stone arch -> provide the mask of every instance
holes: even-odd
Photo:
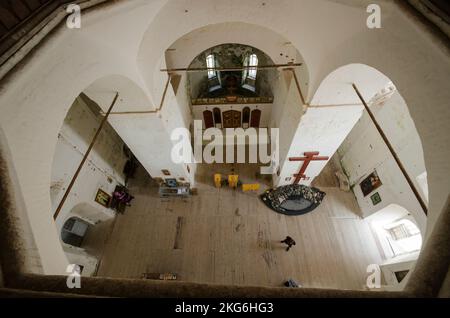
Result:
[[[160,68],[187,68],[198,54],[212,47],[225,43],[240,43],[254,47],[262,51],[270,57],[275,64],[284,64],[290,62],[303,63],[298,69],[301,87],[306,91],[309,74],[307,66],[299,50],[294,46],[290,40],[262,23],[257,24],[244,21],[218,21],[212,24],[204,24],[196,23],[188,32],[173,34],[158,43],[158,49],[153,45],[149,46],[150,41],[156,36],[154,26],[148,29],[143,38],[138,56],[138,64],[147,71],[143,75],[149,90],[153,93],[157,94],[163,90],[164,73],[160,72]],[[165,24],[166,22],[155,19],[154,24]]]
[[[97,106],[99,113],[107,111],[117,93],[119,94],[113,109],[114,112],[151,110],[154,106],[150,105],[148,97],[144,91],[140,87],[140,86],[126,76],[117,74],[113,74],[104,76],[95,80],[84,89],[77,98],[83,95],[82,99],[84,103],[88,102]],[[97,209],[92,206],[87,208],[88,203],[78,203],[67,200],[65,205],[68,205],[66,209],[61,210],[62,212],[55,221],[58,228],[62,227],[62,222],[67,214],[71,212],[73,209],[78,208],[74,211],[82,211],[83,207],[88,210]],[[125,119],[123,117],[111,115],[107,120],[112,126],[121,125]],[[52,202],[55,210],[57,205],[61,198],[62,192],[56,199],[58,202]],[[55,152],[52,159],[52,167],[55,168]],[[87,146],[91,140],[85,140]],[[71,107],[76,107],[74,103]],[[129,136],[123,136],[125,139]],[[67,113],[70,112],[68,108]],[[70,205],[74,203],[73,207]]]
[[[28,88],[27,94],[32,94],[34,98],[21,98],[17,100],[17,96],[22,96],[20,91],[24,87],[16,86],[2,94],[2,101],[7,101],[2,111],[5,119],[9,117],[17,119],[8,121],[2,121],[2,129],[4,129],[11,155],[10,169],[14,170],[18,177],[17,190],[23,195],[24,206],[37,249],[40,254],[44,273],[64,274],[67,266],[67,260],[61,246],[57,229],[61,224],[55,222],[52,217],[54,211],[51,206],[50,191],[51,173],[58,134],[66,115],[74,100],[93,83],[97,82],[110,76],[122,76],[132,83],[133,74],[124,70],[123,75],[112,75],[108,72],[116,70],[120,73],[122,70],[116,68],[116,63],[99,63],[94,67],[81,70],[76,81],[71,77],[67,75],[67,67],[77,69],[79,63],[89,62],[75,58],[66,63],[65,68],[57,68],[46,77],[45,85],[35,85]],[[15,126],[18,121],[29,129],[21,130],[19,135]],[[114,90],[121,89],[120,85],[110,89]],[[146,107],[151,103],[147,102]]]
[[[384,104],[388,102],[390,98],[401,107],[402,117],[407,118],[410,127],[418,141],[417,148],[421,149],[411,155],[416,156],[414,164],[406,165],[409,174],[417,189],[422,190],[422,199],[424,193],[428,191],[426,184],[425,189],[421,189],[415,175],[411,175],[411,169],[418,167],[426,172],[422,139],[418,132],[413,119],[409,112],[408,106],[396,84],[387,76],[375,68],[365,64],[353,63],[339,67],[326,76],[313,96],[310,108],[301,120],[308,120],[309,116],[320,119],[320,113],[332,113],[332,117],[340,119],[332,126],[339,129],[342,134],[336,144],[340,146],[358,121],[362,120],[361,115],[365,112],[361,102],[351,84],[355,84],[375,114],[382,109]],[[402,161],[410,159],[401,149],[401,141],[396,140],[396,129],[403,129],[391,122],[379,122],[388,138]],[[427,218],[417,202],[410,202],[406,200],[400,203],[413,213],[421,231],[425,233]],[[388,203],[394,203],[393,199]],[[371,121],[367,122],[372,125]]]
[[[77,217],[90,224],[94,225],[105,220],[101,217],[102,211],[98,208],[87,202],[83,202],[76,205],[72,208],[68,217]]]

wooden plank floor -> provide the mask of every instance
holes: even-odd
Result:
[[[301,216],[286,216],[275,213],[266,207],[255,194],[231,190],[227,188],[217,189],[213,187],[212,176],[215,171],[230,172],[230,165],[199,166],[198,194],[187,199],[173,198],[158,198],[156,187],[151,187],[149,182],[138,178],[130,188],[135,197],[132,207],[111,224],[112,230],[104,247],[97,275],[107,277],[140,278],[143,272],[176,272],[180,280],[192,282],[262,286],[280,286],[291,277],[305,287],[320,287],[346,289],[364,289],[367,265],[381,262],[380,256],[367,223],[359,217],[358,207],[352,193],[343,192],[334,187],[320,188],[327,193],[323,203],[314,212]],[[248,182],[254,180],[258,170],[257,165],[234,165],[234,169]],[[289,252],[285,252],[285,246],[279,243],[288,234],[298,242]]]

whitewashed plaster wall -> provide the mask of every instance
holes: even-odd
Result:
[[[319,156],[328,156],[330,159],[358,119],[360,115],[360,111],[351,107],[345,107],[335,111],[331,111],[324,108],[318,108],[310,109],[304,114],[292,140],[283,166],[282,166],[278,185],[292,184],[294,179],[293,175],[298,173],[304,162],[293,161],[289,161],[288,158],[295,157],[304,157],[304,152],[311,152],[315,151],[319,152]],[[305,173],[307,179],[300,180],[300,184],[309,185],[325,166],[328,160],[310,162]]]
[[[276,128],[280,127],[281,122],[283,113],[285,110],[286,100],[288,96],[288,92],[293,84],[293,76],[291,71],[287,70],[283,70],[278,72],[274,82],[273,90],[274,94],[273,108],[271,114],[269,126]]]
[[[63,249],[67,256],[68,260],[70,264],[75,264],[83,266],[83,270],[82,271],[81,276],[92,276],[96,272],[98,261],[98,259],[93,256],[88,254],[84,249],[66,244],[63,243]]]
[[[287,140],[290,142],[285,158],[282,145],[280,157],[285,159],[281,166],[281,171],[277,185],[292,184],[293,174],[297,174],[304,162],[290,162],[286,158],[295,157],[303,157],[305,152],[318,151],[320,156],[327,156],[331,158],[349,133],[362,114],[362,104],[351,84],[356,83],[363,93],[371,98],[388,85],[389,79],[377,71],[367,66],[359,64],[352,64],[340,68],[333,72],[323,81],[301,119],[292,138]],[[301,184],[309,185],[329,161],[311,161],[305,173],[309,179],[301,180]],[[284,107],[288,109],[296,109],[299,117],[301,106],[299,95],[297,91],[295,96]],[[288,118],[284,119],[281,126],[295,118],[294,114],[288,114]],[[296,90],[295,86],[290,90]],[[282,130],[279,135],[283,136]]]
[[[111,114],[108,120],[150,175],[154,178],[175,178],[187,181],[194,185],[193,171],[195,171],[195,164],[191,164],[188,172],[187,165],[173,163],[171,156],[172,147],[175,142],[171,141],[171,133],[176,128],[189,128],[190,120],[189,104],[180,105],[175,94],[174,87],[169,83],[162,106],[159,112],[140,114]],[[119,98],[112,112],[155,111],[159,108],[162,99],[161,95],[157,107],[151,105],[143,90],[128,79],[121,76],[109,76],[96,81],[85,90],[85,94],[99,105],[105,113],[110,106],[114,97],[114,92],[119,92]],[[161,170],[166,170],[170,171],[170,176],[165,176]],[[180,95],[184,93],[181,89],[177,91]]]
[[[354,1],[350,0],[286,0],[250,1],[148,1],[138,0],[117,2],[83,13],[82,29],[69,31],[63,24],[7,77],[3,78],[0,93],[1,125],[11,156],[11,166],[18,181],[18,191],[22,194],[45,273],[64,273],[67,261],[57,238],[57,232],[52,217],[49,191],[52,159],[59,129],[70,106],[78,95],[95,80],[113,74],[125,75],[143,90],[150,105],[156,105],[164,89],[165,77],[159,70],[166,65],[164,52],[178,39],[196,29],[222,23],[234,24],[244,23],[255,27],[248,44],[262,49],[270,55],[264,47],[268,41],[267,30],[283,35],[301,54],[308,68],[309,78],[300,80],[308,101],[328,74],[342,66],[357,62],[372,66],[392,80],[405,100],[420,135],[424,149],[430,192],[430,210],[427,227],[431,230],[449,193],[450,186],[449,137],[450,117],[448,79],[450,72],[450,54],[411,16],[401,11],[395,2],[379,1],[382,8],[382,29],[371,30],[366,27],[367,7],[373,0]],[[225,42],[243,42],[242,37],[248,28],[238,26],[235,32],[228,34]]]
[[[176,100],[176,107],[179,111],[183,122],[183,127],[189,127],[192,123],[192,116],[193,116],[189,93],[187,89],[187,85],[188,79],[187,73],[181,73],[181,75],[171,74],[171,86],[173,90]]]
[[[392,259],[379,265],[385,281],[386,285],[382,286],[382,290],[391,291],[401,291],[404,287],[408,281],[411,273],[416,263],[417,258],[419,253],[414,253],[403,256],[401,256]],[[406,270],[410,271],[405,278],[399,283],[394,273],[400,271],[404,271]]]
[[[72,217],[77,217],[89,223],[93,230],[96,224],[114,218],[115,212],[95,202],[95,196],[99,188],[112,195],[116,185],[125,183],[123,172],[123,168],[127,159],[123,151],[123,142],[111,126],[106,125],[100,133],[90,153],[88,158],[70,192],[55,222],[58,236],[65,222]],[[78,96],[70,109],[58,135],[58,139],[53,160],[50,193],[53,213],[59,204],[73,176],[101,122],[102,117],[98,114],[94,113],[96,105],[89,107],[83,99]],[[82,248],[67,245],[61,241],[65,253],[69,263],[84,266],[82,276],[91,276],[95,271],[98,260],[94,256],[90,255]]]
[[[59,234],[65,221],[70,217],[77,216],[93,225],[97,223],[114,217],[115,213],[94,201],[96,193],[99,188],[111,194],[117,184],[125,184],[124,176],[122,171],[127,158],[122,150],[124,143],[111,127],[105,126],[99,135],[90,153],[86,163],[80,173],[56,220],[57,229]],[[52,211],[55,212],[75,172],[100,124],[101,116],[94,113],[79,96],[69,111],[60,130],[53,160],[50,191],[50,195],[52,203]]]
[[[397,204],[403,207],[413,215],[422,232],[426,231],[426,217],[415,196],[402,174],[390,152],[366,112],[355,126],[338,151],[344,170],[348,177],[364,217],[368,216],[392,204]],[[422,144],[413,121],[410,116],[405,102],[397,91],[384,105],[371,105],[371,109],[396,152],[417,189],[421,191],[421,187],[416,178],[426,171],[423,153]],[[365,197],[362,193],[359,183],[376,169],[382,183],[381,186]],[[375,191],[380,194],[382,201],[376,205],[372,204],[370,197]],[[426,201],[426,197],[421,192],[422,198]]]
[[[68,263],[60,243],[59,236],[53,217],[50,195],[50,186],[52,163],[59,131],[68,110],[78,95],[95,80],[111,74],[122,74],[141,84],[141,79],[134,59],[144,32],[152,18],[158,11],[163,1],[146,2],[146,10],[142,10],[143,0],[119,3],[83,14],[83,27],[78,30],[69,30],[63,25],[54,32],[17,68],[2,80],[0,95],[0,122],[11,156],[10,167],[17,176],[17,192],[21,194],[42,264],[43,271],[47,274],[64,274]],[[135,32],[129,33],[130,28]],[[128,25],[127,29],[121,26]]]
[[[182,119],[182,127],[189,129],[190,133],[192,133],[193,116],[192,105],[191,105],[189,93],[187,89],[187,85],[188,77],[186,73],[178,74],[171,74],[172,78],[171,82],[171,86],[175,95],[176,102],[176,106]],[[187,180],[189,181],[192,187],[195,187],[195,177],[197,169],[197,165],[194,158],[193,162],[182,166],[185,172],[188,176]]]
[[[168,166],[168,169],[171,173],[171,177],[177,178],[181,181],[183,180],[190,182],[191,186],[195,186],[195,176],[196,166],[195,162],[187,163],[177,164],[172,161],[171,154],[173,146],[177,144],[178,140],[172,140],[172,133],[175,129],[182,128],[189,129],[192,121],[192,117],[187,99],[185,94],[186,92],[182,89],[177,90],[177,95],[172,85],[169,85],[169,89],[167,91],[165,103],[161,111],[161,118],[168,136],[169,137],[167,145],[168,146],[166,159],[160,163]],[[160,173],[160,177],[167,177]],[[183,78],[181,82],[186,81]]]
[[[273,175],[273,185],[277,186],[290,183],[292,175],[298,171],[298,167],[296,167],[289,176],[286,167],[289,163],[287,159],[293,143],[300,122],[304,113],[304,109],[291,71],[281,71],[280,78],[274,91],[276,92],[273,110],[274,115],[272,119],[272,127],[279,129],[279,141],[278,139],[279,160],[278,167],[275,168],[276,174]]]

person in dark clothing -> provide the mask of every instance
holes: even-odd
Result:
[[[114,191],[113,195],[117,201],[124,204],[128,206],[132,206],[131,205],[130,203],[133,198],[134,200],[134,196],[131,195],[124,190]]]
[[[287,246],[286,251],[290,251],[288,250],[294,245],[296,245],[296,242],[289,236],[288,236],[280,243],[284,243],[288,245],[288,248]]]

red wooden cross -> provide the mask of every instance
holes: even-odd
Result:
[[[289,161],[302,161],[304,162],[300,170],[297,174],[293,175],[295,176],[294,184],[298,184],[302,179],[307,179],[305,172],[308,166],[311,161],[320,161],[327,160],[330,158],[327,156],[318,156],[320,152],[305,152],[304,155],[306,157],[295,157],[289,158]]]

